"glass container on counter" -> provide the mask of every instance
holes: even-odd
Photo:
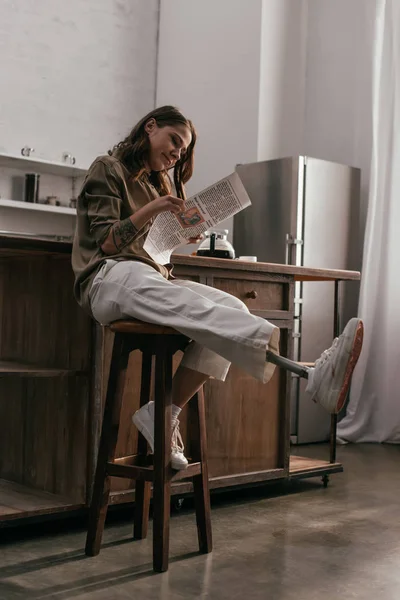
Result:
[[[197,256],[204,256],[218,258],[235,259],[235,251],[231,243],[227,240],[228,230],[224,229],[215,229],[211,230],[207,230],[204,234],[205,238],[197,249]]]

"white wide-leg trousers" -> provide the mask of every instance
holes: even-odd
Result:
[[[266,350],[279,354],[279,329],[264,319],[250,314],[245,304],[235,297],[223,291],[195,282],[176,279],[168,280],[150,266],[138,261],[121,261],[107,260],[94,279],[90,293],[90,299],[93,316],[99,323],[106,325],[116,320],[134,318],[151,323],[173,327],[192,340],[185,351],[181,365],[223,381],[226,377],[231,363],[236,364],[257,379],[266,382],[272,377],[275,365],[266,361]]]

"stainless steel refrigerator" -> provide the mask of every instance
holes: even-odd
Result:
[[[301,265],[311,267],[359,270],[361,259],[359,227],[360,185],[361,171],[356,168],[305,156],[298,156],[248,164],[238,165],[236,169],[251,199],[252,206],[234,216],[233,239],[236,255],[255,255],[260,262]],[[333,342],[334,283],[295,283],[294,359],[306,362],[314,361]],[[330,418],[320,406],[313,403],[305,393],[306,381],[293,377],[291,411],[291,437],[293,443],[306,443],[324,441],[329,438]],[[358,283],[341,283],[341,322],[342,328],[349,317],[357,315]]]

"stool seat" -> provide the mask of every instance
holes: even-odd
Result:
[[[190,450],[189,465],[185,471],[173,471],[171,464],[173,355],[179,350],[183,350],[189,341],[187,337],[170,327],[130,319],[116,321],[105,327],[113,333],[112,357],[109,367],[105,407],[90,509],[86,545],[86,555],[93,556],[99,553],[109,501],[111,476],[135,480],[134,539],[143,539],[147,536],[151,491],[153,495],[153,567],[158,573],[168,569],[169,522],[171,483],[191,477],[195,504],[198,539],[200,552],[207,553],[212,550],[212,539],[207,457],[204,397],[203,390],[199,390],[189,403],[188,419]],[[132,377],[127,377],[130,353],[138,349],[142,355],[140,391],[140,406],[147,404],[152,397],[155,403],[154,434],[154,455],[149,457],[147,443],[140,431],[138,435],[137,454],[116,458],[116,450],[124,393],[125,381],[131,381]]]
[[[121,320],[115,321],[108,325],[108,328],[115,333],[135,334],[152,335],[184,335],[170,327],[153,324],[134,319],[130,319],[128,320]]]

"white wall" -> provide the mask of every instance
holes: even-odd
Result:
[[[246,3],[241,0],[173,0],[161,0],[157,90],[157,105],[176,104],[188,118],[192,119],[198,132],[198,143],[196,148],[194,176],[187,186],[189,194],[200,190],[234,171],[236,163],[257,160],[259,87],[262,0],[254,0]],[[232,231],[232,219],[221,225]],[[192,252],[195,248],[191,246],[178,251]]]
[[[1,0],[0,38],[1,105],[0,116],[0,151],[19,154],[21,148],[27,144],[36,149],[35,155],[52,160],[60,160],[63,152],[68,151],[76,155],[78,163],[85,165],[122,138],[139,118],[155,105],[156,46],[158,23],[158,0],[28,0]]]
[[[367,206],[370,171],[372,123],[372,59],[374,32],[374,15],[376,0],[308,0],[308,20],[306,86],[304,144],[304,152],[309,155],[362,168],[361,229],[363,233]]]
[[[361,229],[364,229],[368,197],[371,146],[372,76],[372,59],[376,0],[263,0],[261,56],[258,161],[301,153],[362,168]]]
[[[241,0],[173,0],[161,0],[157,90],[157,105],[169,103],[178,105],[185,114],[194,121],[199,135],[196,152],[195,173],[187,188],[189,193],[198,191],[233,171],[236,164],[300,152],[304,111],[304,77],[306,14],[304,0],[256,0],[246,3]],[[220,225],[229,229],[231,238],[233,224],[231,219]],[[178,250],[192,252],[193,247]]]
[[[349,268],[359,271],[362,267],[363,244],[369,193],[370,167],[372,144],[372,64],[376,0],[308,0],[308,17],[304,143],[304,154],[351,165],[361,169],[361,192],[360,205],[355,208],[355,215],[359,213],[359,226],[353,230],[349,244]],[[347,283],[344,292],[345,319],[357,314],[359,283]]]
[[[156,65],[158,18],[158,0],[42,0],[3,0],[0,28],[0,67],[2,74],[0,122],[0,150],[17,154],[26,143],[35,147],[37,156],[59,161],[64,150],[75,154],[79,163],[85,165],[125,135],[135,121],[154,106],[157,80],[156,104],[175,103],[194,121],[199,133],[195,174],[188,187],[189,193],[198,190],[232,171],[237,163],[301,153],[352,164],[363,168],[362,226],[365,220],[369,177],[370,139],[372,18],[375,0],[204,0],[160,0],[160,32],[157,76]],[[56,193],[50,180],[48,193]]]
[[[307,0],[263,0],[261,40],[260,93],[257,160],[266,160],[303,153],[304,119],[305,107],[307,16]]]
[[[238,162],[248,162],[298,154],[306,154],[359,167],[363,171],[361,204],[360,235],[354,269],[359,267],[368,196],[371,143],[371,96],[373,21],[376,0],[257,0],[245,3],[240,0],[205,0],[201,3],[194,0],[161,0],[160,38],[157,87],[157,104],[176,103],[197,125],[199,136],[195,173],[188,192],[198,190],[230,172]]]
[[[155,98],[158,21],[159,0],[42,0],[2,0],[0,27],[0,70],[2,74],[0,104],[0,151],[19,155],[22,147],[28,145],[35,148],[34,156],[60,162],[64,151],[75,154],[78,166],[87,167],[97,155],[102,154],[124,137],[139,118],[154,107]],[[55,233],[68,235],[73,232],[74,225],[71,219],[9,208],[7,215],[3,210],[0,220],[0,229],[50,234]],[[68,204],[71,197],[71,182],[66,178],[41,174],[39,198],[44,199],[48,195],[58,195],[62,204]],[[0,168],[0,196],[7,199],[22,200],[24,171]],[[14,227],[12,216],[13,210],[15,214]]]
[[[195,122],[199,135],[196,157],[195,175],[188,186],[189,192],[199,190],[231,172],[236,164],[300,153],[302,145],[304,119],[307,4],[305,0],[254,0],[246,3],[241,0],[173,0],[161,0],[159,54],[158,58],[157,105],[168,103],[176,104]]]
[[[196,151],[196,164],[195,173],[188,187],[188,191],[197,191],[233,171],[237,163],[255,160],[257,156],[261,13],[262,0],[254,0],[246,3],[241,0],[173,0],[161,0],[157,90],[157,105],[176,104],[188,118],[193,120],[199,135]]]

